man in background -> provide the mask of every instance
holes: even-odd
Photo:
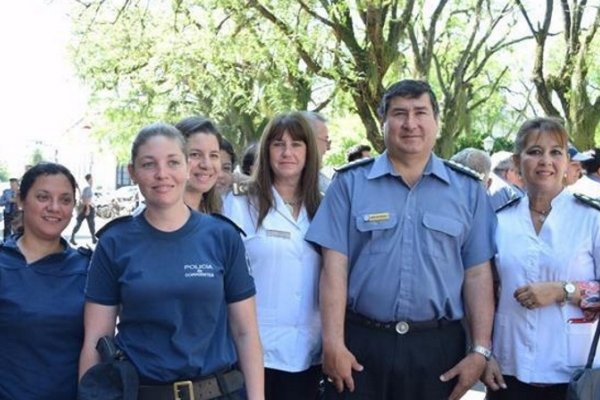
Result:
[[[324,155],[331,147],[331,141],[328,135],[327,119],[319,113],[312,111],[305,111],[303,114],[308,120],[315,135],[319,156],[320,166],[323,167],[322,163]],[[324,194],[332,180],[320,170],[319,175],[319,191]]]
[[[18,188],[19,183],[17,178],[11,178],[9,181],[10,187],[4,190],[0,198],[0,206],[4,206],[3,215],[4,228],[3,235],[3,239],[5,242],[12,233],[12,223],[16,214],[18,210],[17,198]]]
[[[78,207],[78,214],[76,218],[76,225],[74,226],[70,240],[70,244],[77,245],[75,235],[79,230],[84,219],[86,220],[93,243],[95,244],[97,240],[95,234],[95,210],[92,202],[93,198],[93,179],[91,174],[85,175],[85,179],[88,185],[84,188],[81,194],[80,203]]]
[[[370,155],[371,147],[367,145],[363,144],[358,144],[356,145],[351,147],[347,152],[347,162],[350,162],[364,158],[368,158],[372,155]]]
[[[573,193],[583,194],[596,199],[600,199],[600,148],[595,148],[593,149],[582,153],[587,159],[581,162],[583,168],[587,173],[568,188]]]
[[[489,155],[485,151],[474,148],[465,148],[460,151],[450,158],[451,160],[467,167],[478,173],[481,177],[482,183],[486,190],[490,187],[491,183],[490,173],[491,171],[491,160]]]
[[[584,169],[581,163],[592,159],[592,156],[586,153],[582,153],[578,151],[576,147],[571,144],[568,145],[569,164],[567,168],[565,179],[565,186],[570,186],[574,184],[582,178]]]

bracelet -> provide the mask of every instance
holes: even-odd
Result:
[[[477,353],[483,356],[488,361],[491,359],[492,355],[492,350],[483,346],[479,345],[476,345],[472,346],[471,351],[473,353]]]

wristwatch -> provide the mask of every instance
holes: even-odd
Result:
[[[485,358],[488,362],[491,359],[492,355],[492,350],[483,346],[479,345],[475,345],[471,347],[471,352],[480,354],[485,357]]]
[[[570,301],[573,297],[576,291],[576,285],[572,282],[564,282],[563,285],[563,289],[565,293],[565,301]]]

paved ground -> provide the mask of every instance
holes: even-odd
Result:
[[[75,236],[76,241],[78,246],[89,246],[93,248],[91,236],[86,221],[84,220],[79,230]],[[71,233],[76,222],[76,219],[74,215],[70,223],[64,231],[62,236],[67,240],[69,240],[71,236]],[[97,231],[109,221],[103,218],[95,217],[95,227]]]

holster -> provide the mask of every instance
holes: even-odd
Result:
[[[126,358],[124,354],[116,345],[113,338],[109,336],[103,336],[97,343],[96,348],[101,357],[101,362],[88,370],[80,380],[78,390],[78,400],[137,400],[139,384],[139,378],[136,370],[133,364]]]

